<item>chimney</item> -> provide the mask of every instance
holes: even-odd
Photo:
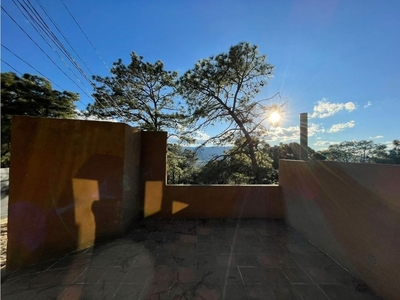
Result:
[[[306,113],[301,113],[300,116],[300,159],[303,160],[308,160],[308,114]]]

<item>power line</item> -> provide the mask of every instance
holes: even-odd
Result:
[[[76,62],[72,56],[62,43],[57,37],[37,11],[32,4],[24,1],[25,5],[24,5],[18,0],[19,5],[13,0],[14,3],[23,15],[47,44],[57,55],[81,84],[84,85],[82,82],[59,54],[55,48],[51,46],[50,41],[56,45],[59,50],[64,54],[87,81],[95,88],[95,86],[85,73]],[[2,9],[10,18],[47,57],[56,67],[86,95],[90,98],[93,98],[79,86],[75,81],[71,79],[37,43],[18,23],[7,11],[7,10],[2,7]],[[116,115],[122,120],[124,119],[118,111],[119,109],[123,115],[123,112],[109,95],[104,95],[110,98],[111,103],[107,103],[111,110],[115,109]],[[106,110],[108,109],[99,101],[98,103]],[[107,102],[108,102],[106,98],[102,98]],[[25,11],[24,13],[19,6]],[[94,47],[90,40],[89,41],[93,47]],[[87,35],[84,36],[88,39]],[[83,31],[81,27],[81,31]]]
[[[41,32],[45,34],[67,58],[72,64],[79,72],[90,84],[94,88],[96,87],[86,74],[80,67],[69,52],[62,43],[57,37],[47,24],[46,22],[40,15],[29,1],[26,3],[27,7],[26,7],[18,0],[17,0],[20,5],[25,11],[29,18],[32,22],[31,23],[35,29],[45,41],[52,49],[74,75],[81,84],[84,85],[63,59],[60,55],[49,43],[46,39]],[[104,99],[107,103],[109,107],[114,108],[116,113],[122,120],[122,115],[118,111],[122,112],[116,104],[111,97],[109,97],[111,102],[110,104],[107,99]],[[99,102],[100,105],[105,109],[106,109],[103,104]],[[28,19],[26,15],[20,10],[24,15]],[[14,4],[16,2],[13,0]]]
[[[85,73],[83,71],[77,64],[69,53],[58,39],[51,30],[46,23],[41,17],[39,13],[33,8],[27,6],[27,8],[18,0],[17,1],[22,8],[24,9],[25,13],[23,12],[14,0],[13,1],[14,3],[27,20],[28,20],[36,31],[53,51],[56,53],[59,58],[67,67],[80,83],[84,86],[83,82],[79,78],[64,60],[62,57],[46,38],[43,33],[47,35],[48,39],[54,43],[64,54],[78,70],[92,86],[92,83]],[[90,93],[86,87],[87,92],[86,92],[73,81],[89,98],[92,98],[88,93]],[[116,114],[122,119],[122,117],[116,110]],[[102,103],[99,104],[105,109],[106,109]],[[113,108],[113,105],[107,104],[112,108]]]
[[[31,24],[35,30],[42,38],[47,44],[56,54],[59,58],[65,65],[76,78],[78,82],[82,84],[84,87],[84,85],[79,78],[69,66],[58,52],[50,43],[43,34],[43,33],[47,35],[50,40],[51,41],[57,45],[53,38],[51,36],[43,27],[44,26],[48,26],[43,22],[44,25],[41,25],[39,21],[33,16],[32,15],[22,3],[18,0],[17,1],[22,8],[25,12],[25,14],[18,5],[15,0],[13,0],[14,3],[20,11],[24,16]],[[58,48],[62,51],[62,50],[59,46]]]
[[[19,59],[25,63],[41,75],[45,78],[51,82],[51,80],[42,73],[29,63],[23,59],[14,52],[7,47],[3,44],[1,46],[3,47]],[[53,82],[53,84],[61,89],[63,88],[61,87],[57,84]]]
[[[76,19],[66,5],[63,0],[60,0],[68,12],[75,22],[76,24],[79,28],[88,41],[96,52],[99,57],[102,61],[108,70],[110,70],[110,69],[107,65],[103,58],[102,58],[100,54],[88,37],[85,33],[80,25]]]
[[[77,20],[69,9],[66,5],[63,0],[60,0],[65,8],[76,24],[82,33],[95,51],[96,53],[107,69],[109,72],[110,70],[110,69],[107,64],[102,57],[99,52],[86,34],[83,29],[80,25]],[[111,102],[115,105],[117,110],[121,110],[120,111],[123,115],[123,112],[109,95],[107,96],[109,97]],[[120,87],[122,90],[122,86],[121,86],[118,81],[117,83]],[[96,87],[93,83],[93,88],[95,89]]]
[[[21,29],[36,46],[43,52],[46,56],[62,73],[72,82],[85,94],[90,98],[92,97],[86,93],[83,89],[62,70],[54,61],[33,39],[16,21],[4,8],[5,7],[1,7],[2,9],[15,24]]]
[[[93,74],[90,69],[86,64],[82,58],[79,55],[74,48],[69,42],[68,40],[64,35],[57,25],[53,20],[50,15],[49,15],[45,9],[41,4],[39,0],[36,0],[36,1],[44,12],[51,22],[55,27],[60,34],[61,34],[65,41],[66,41],[73,51],[91,74]]]
[[[3,59],[4,58],[0,58],[0,60],[11,68],[16,72],[22,75],[24,74],[22,73],[17,70]]]
[[[16,72],[20,74],[21,76],[25,75],[23,73],[15,69],[12,65],[8,63],[2,58],[0,58],[0,60],[11,68]],[[62,88],[58,85],[54,83],[50,80],[47,77],[46,79],[48,80],[55,85],[56,85],[61,89],[65,91],[66,90]],[[84,105],[85,105],[87,104],[83,103],[79,98],[77,101]]]

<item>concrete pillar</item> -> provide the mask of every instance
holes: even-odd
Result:
[[[308,149],[307,151],[308,145],[308,114],[306,113],[301,113],[300,116],[300,159],[303,160],[307,160],[308,158]]]

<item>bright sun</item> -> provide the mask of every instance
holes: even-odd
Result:
[[[279,122],[281,118],[281,116],[279,112],[275,112],[271,113],[269,117],[269,121],[273,124],[275,124]]]

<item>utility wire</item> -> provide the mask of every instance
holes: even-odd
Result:
[[[0,60],[11,68],[16,72],[20,74],[21,76],[25,75],[23,73],[15,69],[12,65],[8,63],[2,58],[0,58]],[[47,79],[52,83],[60,88],[60,89],[65,91],[66,90],[62,88],[58,85],[53,82],[47,78],[45,79]],[[84,105],[85,105],[87,104],[83,103],[79,98],[77,101]]]
[[[16,72],[20,74],[21,75],[23,75],[23,73],[22,73],[17,70],[3,59],[4,58],[0,58],[0,60],[11,68]]]
[[[13,0],[14,3],[27,20],[33,27],[37,33],[38,33],[51,49],[55,52],[58,57],[65,65],[76,78],[79,83],[80,83],[84,86],[82,82],[79,78],[65,61],[55,48],[51,45],[49,41],[44,35],[45,33],[50,39],[54,44],[54,42],[50,36],[46,32],[46,31],[30,13],[20,1],[18,0],[17,1],[22,8],[22,9],[19,7],[15,0]],[[25,10],[25,13],[22,11]]]
[[[110,68],[102,57],[99,52],[89,38],[80,25],[77,20],[64,2],[63,0],[60,0],[65,8],[80,30],[92,47],[95,51],[98,56],[103,63],[105,67],[106,67],[108,71],[112,71],[111,70]],[[119,109],[118,105],[117,105],[112,99],[108,94],[108,96],[113,103],[117,106],[117,109]],[[118,81],[116,81],[122,91],[123,89],[124,88],[120,85]],[[97,86],[93,86],[94,89]],[[120,110],[122,113],[124,112],[120,109]]]
[[[14,0],[13,1],[18,9],[31,24],[37,32],[48,45],[58,56],[82,85],[84,85],[82,82],[68,65],[58,52],[50,43],[50,41],[54,43],[60,51],[64,54],[87,81],[94,87],[96,86],[93,83],[79,66],[68,51],[49,27],[31,3],[24,2],[25,6],[19,1],[17,0],[22,9],[17,4]],[[18,23],[7,11],[7,10],[2,7],[2,9],[10,18],[46,56],[56,67],[86,95],[90,98],[93,98],[88,94],[89,92],[86,87],[87,93],[59,67],[54,61]],[[108,106],[111,110],[116,109],[115,113],[122,120],[124,119],[118,110],[122,111],[109,95],[105,95],[110,99],[113,104],[108,103]],[[97,101],[106,111],[108,110],[101,101]],[[105,98],[102,98],[107,102],[109,101]],[[84,36],[88,39],[87,35]],[[93,44],[89,41],[94,48]],[[81,31],[83,31],[81,27]]]
[[[60,0],[72,18],[75,22],[77,26],[78,26],[82,33],[86,38],[87,40],[91,45],[108,70],[110,70],[110,69],[98,51],[88,37],[76,19],[66,5],[63,0]]]
[[[51,22],[55,27],[60,34],[61,34],[65,41],[66,41],[73,51],[91,74],[93,74],[89,67],[88,67],[84,61],[79,55],[74,48],[69,42],[68,40],[59,28],[55,22],[47,12],[43,6],[41,4],[39,0],[36,0],[36,1],[44,12]]]
[[[4,7],[1,7],[2,9],[15,24],[21,29],[36,46],[43,52],[46,56],[62,73],[72,82],[85,94],[90,98],[92,97],[86,93],[75,81],[71,79],[69,75],[64,72],[54,61],[37,43],[16,21],[7,11]]]
[[[69,52],[60,41],[44,20],[29,1],[30,0],[26,1],[29,3],[23,2],[28,6],[26,7],[18,0],[17,0],[28,16],[32,22],[31,23],[35,29],[58,56],[70,70],[75,76],[79,82],[83,84],[80,80],[68,65],[54,48],[50,45],[39,31],[38,28],[46,35],[69,60],[79,72],[90,84],[94,88],[96,87],[86,74],[80,67]],[[111,102],[104,98],[108,106],[115,109],[115,113],[119,116],[121,120],[123,119],[122,114],[121,116],[122,111],[109,95],[108,96]],[[105,110],[107,110],[101,102],[98,102]],[[120,112],[119,114],[118,109]]]
[[[25,63],[45,78],[51,82],[51,80],[46,76],[42,73],[29,63],[23,59],[14,52],[7,47],[3,44],[1,46],[3,47],[19,59]],[[62,89],[58,84],[54,83],[53,84],[61,89]]]
[[[71,62],[78,70],[87,81],[93,86],[93,84],[87,76],[75,61],[69,53],[58,39],[51,30],[46,23],[41,17],[34,7],[26,7],[18,0],[17,1],[22,8],[25,12],[23,12],[14,0],[13,1],[14,3],[27,20],[28,20],[37,32],[48,45],[57,55],[60,59],[67,67],[70,71],[83,86],[85,86],[83,83],[70,67],[65,61],[55,48],[50,44],[50,41],[54,43],[57,47]],[[90,99],[91,97],[89,95],[90,91],[85,87],[88,93],[84,92]],[[122,119],[123,119],[121,115],[116,110],[116,114]],[[100,102],[99,104],[106,110],[108,109]],[[108,107],[115,108],[112,104],[108,103]],[[45,34],[48,38],[43,35]]]

